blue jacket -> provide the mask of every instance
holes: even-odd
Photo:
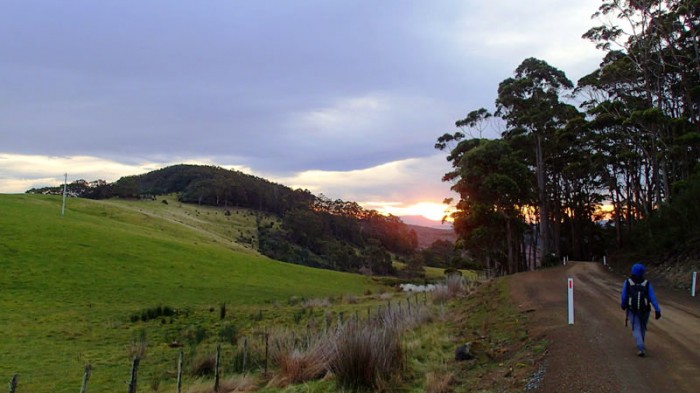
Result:
[[[647,289],[649,300],[653,307],[655,311],[659,312],[661,311],[656,298],[651,282],[647,282]],[[636,278],[639,280],[643,280],[645,269],[642,264],[635,264],[632,268],[632,275],[633,279]],[[624,281],[622,290],[621,295],[621,308],[625,309],[627,305],[628,299],[628,284],[627,280]]]

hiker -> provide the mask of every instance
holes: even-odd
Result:
[[[624,282],[621,295],[621,308],[626,311],[626,327],[628,319],[631,321],[633,334],[638,351],[637,355],[643,358],[646,354],[645,341],[645,335],[652,305],[655,311],[655,320],[661,318],[661,312],[652,286],[650,282],[644,278],[645,268],[640,262],[632,266],[631,272],[631,276]]]

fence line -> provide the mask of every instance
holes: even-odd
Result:
[[[348,325],[357,325],[361,323],[385,325],[397,323],[406,317],[420,312],[423,305],[428,306],[428,293],[424,292],[424,302],[419,302],[419,294],[415,292],[413,303],[410,294],[406,297],[406,307],[402,307],[402,301],[398,298],[393,305],[391,299],[387,299],[386,303],[377,305],[376,311],[372,313],[372,306],[367,306],[367,317],[361,319],[359,311],[355,310],[354,318],[345,319],[345,311],[337,311],[337,324],[332,324],[332,313],[327,312],[321,316],[324,325],[320,329],[315,321],[315,317],[311,316],[306,325],[306,337],[297,341],[295,332],[290,332],[293,338],[291,342],[294,347],[298,345],[308,348],[312,346],[312,339],[317,340],[326,335],[341,332]],[[234,344],[238,348],[233,355],[233,369],[244,374],[254,367],[251,363],[257,363],[258,370],[263,372],[264,377],[269,377],[270,349],[270,331],[266,327],[260,334],[260,344],[264,346],[264,358],[258,358],[251,361],[249,336],[242,336],[242,348]],[[130,378],[128,388],[128,393],[137,393],[138,379],[138,369],[142,358],[137,355],[132,358]],[[221,387],[221,343],[216,348],[213,391],[218,393]],[[176,388],[178,393],[182,393],[184,354],[181,349],[178,353]],[[87,393],[87,388],[92,372],[92,365],[89,363],[85,365],[80,393]],[[10,393],[17,393],[19,374],[14,374],[10,382]],[[261,309],[259,315],[263,313]],[[316,326],[312,330],[312,325]]]

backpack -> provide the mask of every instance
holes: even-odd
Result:
[[[640,283],[635,283],[632,279],[628,279],[628,310],[635,314],[642,312],[646,312],[650,311],[650,307],[648,295],[648,281],[646,280]]]

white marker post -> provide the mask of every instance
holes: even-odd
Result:
[[[607,265],[606,256],[603,256],[603,264],[606,265]]]
[[[695,297],[696,289],[697,276],[697,272],[693,272],[692,275],[691,295],[691,296]]]
[[[61,213],[62,218],[64,215],[66,199],[67,187],[67,173],[65,173],[64,175],[65,177],[64,178],[63,197]]]
[[[568,278],[568,324],[573,326],[574,322],[574,313],[573,292],[573,278]]]

